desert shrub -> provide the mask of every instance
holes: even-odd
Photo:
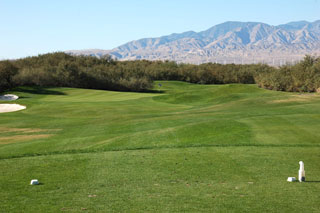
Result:
[[[292,92],[315,92],[320,86],[320,58],[310,57],[312,56],[306,56],[301,62],[297,64],[292,66],[287,65],[276,69],[271,69],[265,72],[259,72],[256,76],[255,80],[258,85],[263,88],[275,90],[285,91]]]
[[[262,64],[244,65],[229,64],[225,65],[211,63],[207,63],[199,65],[187,64],[180,64],[170,61],[149,61],[145,60],[127,61],[117,61],[108,56],[100,58],[89,56],[73,56],[60,52],[30,57],[14,61],[0,61],[0,90],[9,88],[13,85],[55,86],[74,87],[96,89],[128,91],[146,91],[151,89],[153,80],[176,80],[200,84],[221,84],[238,83],[251,84],[255,83],[263,88],[275,90],[297,92],[313,92],[320,88],[320,58],[306,56],[304,60],[298,64],[293,66],[284,66],[277,68]]]
[[[3,61],[0,61],[0,92],[10,88],[13,86],[13,82],[12,80],[14,75],[18,72],[18,68],[11,62],[7,60]]]

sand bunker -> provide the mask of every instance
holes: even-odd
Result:
[[[0,113],[12,112],[21,110],[26,109],[26,106],[18,105],[20,104],[0,104]],[[13,101],[18,99],[19,97],[15,95],[11,94],[7,94],[5,95],[0,95],[0,100],[3,101]]]
[[[8,94],[0,96],[0,100],[9,101],[17,100],[19,97],[15,95],[11,94]]]
[[[21,110],[26,109],[26,106],[24,106],[17,104],[0,104],[0,113],[12,112]]]

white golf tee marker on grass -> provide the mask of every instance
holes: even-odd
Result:
[[[288,177],[287,181],[289,182],[293,182],[297,180],[296,179],[295,177]]]
[[[300,161],[299,164],[300,164],[299,175],[299,182],[304,182],[305,180],[305,176],[304,165],[303,161]]]
[[[38,185],[39,183],[40,182],[36,179],[32,179],[34,180],[31,180],[30,185]]]

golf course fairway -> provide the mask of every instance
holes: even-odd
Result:
[[[20,96],[18,100],[13,102],[27,107],[25,110],[0,114],[0,212],[163,212],[320,212],[320,95],[281,92],[265,90],[253,85],[232,84],[226,85],[200,85],[174,81],[155,82],[155,91],[148,93],[121,92],[67,88],[20,87],[7,92]],[[305,162],[306,182],[287,182],[287,177],[298,177],[299,161]],[[39,179],[40,185],[30,186],[31,179]],[[162,87],[158,88],[160,82]]]

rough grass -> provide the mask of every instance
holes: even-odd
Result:
[[[162,93],[132,93],[64,88],[19,88],[11,92],[23,97],[14,102],[28,106],[24,111],[0,114],[0,180],[1,212],[57,212],[61,211],[118,212],[300,212],[318,212],[320,208],[320,162],[320,136],[320,100],[317,94],[303,101],[278,101],[301,97],[297,94],[262,90],[253,85],[197,85],[180,82],[162,82]],[[287,176],[297,176],[300,159],[305,162],[307,183],[286,183]],[[30,186],[29,181],[38,178],[42,185]],[[19,139],[4,143],[10,137]],[[40,138],[43,134],[51,137]]]

